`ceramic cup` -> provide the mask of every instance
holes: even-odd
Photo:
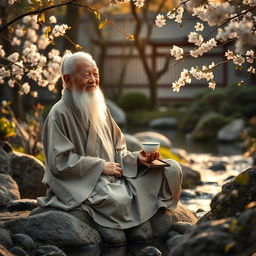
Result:
[[[149,154],[159,150],[160,144],[159,142],[142,142],[141,145],[142,145],[142,149],[143,149],[145,153]]]

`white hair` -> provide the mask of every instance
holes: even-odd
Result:
[[[60,70],[61,70],[61,76],[63,83],[63,87],[66,88],[66,84],[63,77],[65,76],[63,75],[68,75],[73,76],[73,73],[74,75],[77,60],[81,60],[82,59],[87,60],[91,62],[97,67],[96,63],[91,54],[84,52],[77,52],[73,54],[71,52],[67,52],[62,58]]]

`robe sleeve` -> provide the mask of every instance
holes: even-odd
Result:
[[[65,204],[69,204],[69,208],[75,207],[84,201],[91,193],[96,185],[104,167],[105,160],[97,157],[83,156],[76,153],[74,145],[69,138],[68,134],[68,130],[65,123],[65,119],[57,115],[53,116],[47,118],[44,129],[43,138],[44,149],[46,158],[46,172],[44,180],[50,187],[56,196]]]
[[[99,177],[103,169],[104,164],[106,160],[96,157],[86,156],[82,156],[75,153],[75,147],[71,141],[68,138],[64,129],[62,125],[58,124],[56,120],[52,119],[50,122],[48,121],[45,128],[44,139],[43,139],[47,164],[53,175],[61,179],[76,179],[83,178],[88,175],[92,172]]]
[[[138,155],[139,151],[131,152],[127,150],[125,138],[121,130],[113,119],[109,113],[109,116],[111,120],[113,137],[113,141],[115,150],[115,161],[119,163],[120,163],[121,166],[123,170],[123,175],[124,177],[133,178],[137,176],[138,172]]]

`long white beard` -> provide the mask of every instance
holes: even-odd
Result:
[[[93,127],[100,137],[106,137],[103,134],[104,127],[106,126],[106,109],[107,109],[104,96],[100,88],[98,86],[94,91],[86,92],[88,91],[78,92],[74,89],[73,91],[72,89],[72,95],[74,103],[81,112],[83,117],[84,117],[88,126],[89,122]]]

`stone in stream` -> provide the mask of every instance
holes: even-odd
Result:
[[[0,244],[0,255],[3,256],[14,256],[12,253],[7,250],[4,246]]]
[[[61,256],[66,256],[66,255],[61,249],[56,246],[50,245],[41,245],[43,246],[39,246],[35,251],[34,256],[38,256],[49,255],[53,253],[56,253],[56,255]]]
[[[223,161],[218,161],[220,162],[217,162],[208,167],[208,169],[210,169],[214,171],[225,171],[226,169],[226,165],[227,163]]]
[[[152,227],[150,221],[147,221],[138,226],[125,230],[126,236],[127,241],[131,241],[142,242],[149,241],[151,240],[153,235],[152,234]]]
[[[181,242],[183,238],[183,235],[179,234],[170,238],[166,241],[166,246],[170,249],[172,248]]]
[[[12,244],[12,240],[11,237],[9,233],[6,229],[0,228],[0,244],[4,246],[4,247],[8,249],[11,248],[13,243]]]
[[[210,205],[211,207],[210,215],[210,219],[218,219],[222,218],[235,216],[236,214],[246,210],[246,206],[250,203],[256,201],[256,166],[248,169],[240,174],[235,178],[222,186],[222,191],[215,195],[212,200]]]
[[[10,249],[10,252],[17,256],[28,256],[28,253],[27,255],[26,251],[19,247],[14,247]]]
[[[160,142],[161,147],[171,148],[172,144],[170,140],[167,137],[160,133],[151,131],[146,131],[142,132],[139,132],[134,134],[134,135],[138,140],[142,142],[143,141],[151,141]]]
[[[36,247],[36,245],[32,238],[25,234],[21,234],[17,233],[18,234],[14,234],[12,237],[13,244],[17,247],[19,247],[26,251],[26,252],[31,253]]]
[[[99,233],[88,225],[72,215],[65,212],[55,211],[49,211],[47,212],[38,214],[28,217],[29,218],[16,219],[8,221],[3,224],[5,228],[15,233],[23,233],[28,235],[35,241],[37,241],[43,244],[50,244],[55,245],[62,248],[69,247],[83,247],[92,244],[99,244],[101,240]]]
[[[194,188],[196,186],[201,184],[201,176],[199,172],[195,170],[194,170],[188,166],[183,164],[181,164],[182,169],[183,173],[183,180],[182,187],[183,189],[187,189]]]
[[[169,256],[197,255],[204,256],[212,255],[210,256],[229,255],[253,255],[256,250],[256,221],[256,208],[246,210],[235,217],[216,220],[206,222],[195,225],[189,232],[185,234],[180,242],[176,246],[172,247],[169,253]],[[184,255],[184,250],[189,253]]]
[[[184,234],[189,231],[192,227],[193,225],[189,222],[180,222],[182,221],[174,223],[171,227],[172,230],[178,232],[180,234]]]
[[[164,129],[172,129],[176,128],[178,123],[177,118],[173,117],[165,117],[161,118],[155,119],[151,121],[150,120],[149,126],[150,128],[161,129],[161,128]]]

